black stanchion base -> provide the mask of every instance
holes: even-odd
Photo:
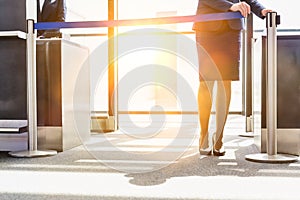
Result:
[[[265,153],[261,153],[257,154],[253,154],[247,155],[245,157],[246,160],[255,162],[266,163],[286,163],[297,162],[298,160],[298,156],[291,155],[287,154],[283,154],[269,155]]]
[[[49,156],[57,155],[57,151],[51,150],[34,150],[30,151],[23,151],[13,152],[9,152],[9,155],[13,157],[26,158],[42,157]]]

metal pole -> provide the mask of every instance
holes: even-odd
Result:
[[[267,101],[266,105],[267,115],[267,139],[266,137],[267,145],[267,154],[253,154],[245,156],[246,160],[259,162],[272,163],[281,163],[294,162],[298,160],[299,157],[285,154],[277,154],[277,33],[276,35],[277,30],[277,26],[279,23],[279,17],[276,12],[271,12],[267,14],[266,24],[267,28],[267,75],[266,80],[267,96],[266,101]]]
[[[267,100],[266,108],[267,116],[266,114],[267,138],[267,151],[268,155],[277,155],[277,42],[276,25],[277,27],[276,18],[276,13],[269,13],[267,20],[267,86],[266,84],[267,92],[267,96],[266,100]]]
[[[252,48],[253,28],[253,14],[250,14],[247,18],[247,27],[246,50],[246,59],[247,57],[246,64],[246,106],[245,110],[246,120],[246,132],[248,132],[250,133],[248,134],[253,136],[252,123],[252,119],[251,121],[252,115],[252,109],[253,111],[252,104],[252,57]]]
[[[245,21],[246,25],[246,31],[247,32],[243,31],[243,46],[242,44],[243,50],[243,99],[243,110],[245,117],[245,132],[239,134],[239,136],[244,137],[254,137],[253,129],[252,122],[253,124],[252,115],[252,50],[253,28],[253,14],[251,13],[246,19]]]
[[[9,152],[9,155],[16,157],[37,157],[55,155],[58,153],[53,150],[41,151],[37,150],[37,141],[38,137],[37,128],[37,115],[36,80],[36,35],[34,31],[34,19],[27,19],[27,32],[28,30],[27,37],[27,109],[28,127],[29,147],[29,151]]]
[[[34,151],[37,150],[37,140],[34,138],[37,138],[37,112],[36,91],[36,64],[35,60],[36,56],[35,54],[36,50],[36,43],[34,37],[34,21],[32,20],[28,20],[27,23],[27,31],[28,29],[27,38],[27,106],[28,128],[28,132],[32,134],[29,135],[29,144],[30,151]]]

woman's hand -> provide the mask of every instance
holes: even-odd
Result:
[[[261,12],[262,15],[265,16],[266,16],[268,12],[273,12],[273,10],[269,9],[263,9]]]
[[[251,10],[250,5],[246,4],[248,3],[242,2],[238,2],[240,3],[236,3],[231,6],[230,10],[235,12],[239,11],[240,12],[242,16],[247,17],[247,15],[251,13]]]

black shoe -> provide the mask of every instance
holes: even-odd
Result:
[[[209,148],[204,148],[206,149],[200,148],[199,147],[199,151],[200,155],[211,155],[212,154],[212,150]]]
[[[225,155],[226,151],[222,149],[218,150],[213,149],[215,150],[213,150],[213,155],[216,156],[224,156]]]
[[[218,150],[214,149],[213,149],[213,155],[216,156],[224,156],[226,152],[225,151],[223,148],[222,146],[222,148]],[[215,133],[212,138],[213,144],[213,148],[214,148],[215,142]]]

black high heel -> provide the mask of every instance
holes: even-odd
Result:
[[[226,152],[223,148],[222,148],[218,150],[217,151],[214,147],[215,143],[215,133],[212,138],[213,146],[213,155],[216,156],[224,156]]]
[[[215,150],[214,148],[213,153],[213,155],[216,156],[224,156],[226,152],[225,150]]]

